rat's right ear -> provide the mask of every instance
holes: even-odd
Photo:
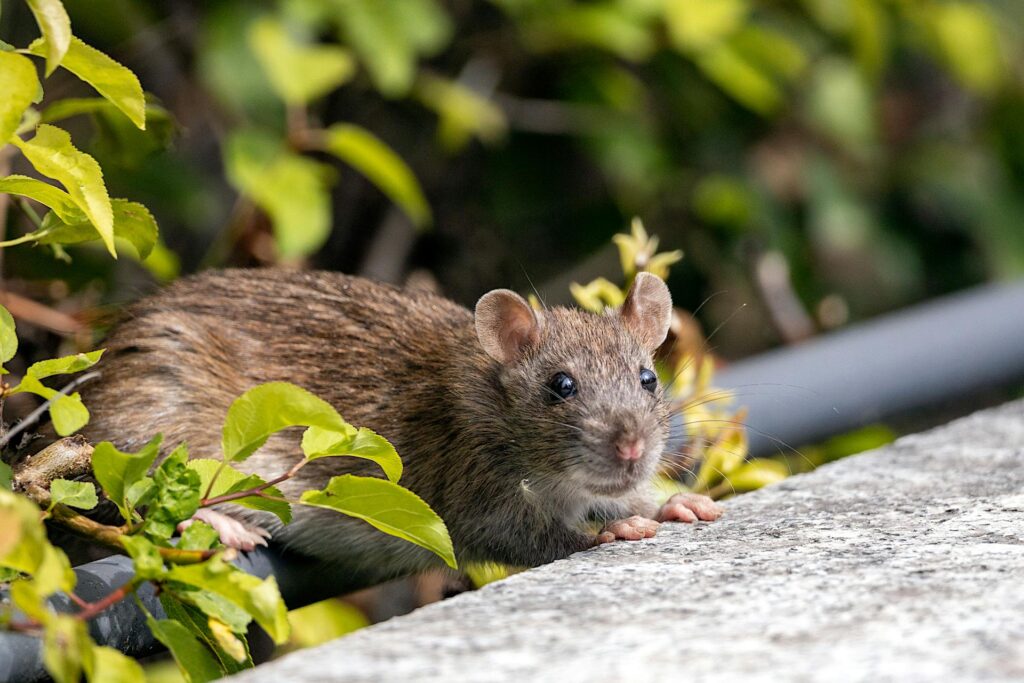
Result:
[[[494,359],[504,364],[510,363],[517,359],[530,347],[538,343],[540,338],[541,322],[534,310],[527,301],[513,291],[502,289],[488,292],[480,298],[475,307],[475,325],[479,340],[486,353]]]

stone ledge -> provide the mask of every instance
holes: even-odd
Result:
[[[1024,402],[1015,402],[844,460],[732,501],[722,521],[695,526],[665,525],[654,540],[604,546],[414,612],[313,649],[295,653],[236,677],[241,681],[569,681],[756,680],[987,681],[1024,679]]]

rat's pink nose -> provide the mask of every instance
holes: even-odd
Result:
[[[644,452],[644,441],[640,439],[629,441],[621,441],[616,444],[616,450],[618,458],[624,461],[631,461],[640,459]]]

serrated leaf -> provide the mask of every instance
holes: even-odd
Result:
[[[145,683],[146,677],[142,666],[134,659],[125,655],[116,649],[106,646],[97,646],[92,649],[92,656],[86,660],[86,668],[87,678],[90,683]]]
[[[336,124],[325,130],[324,149],[361,173],[402,209],[417,227],[429,226],[431,219],[430,209],[417,180],[409,167],[392,149],[371,133],[363,128],[352,124]]]
[[[155,638],[163,644],[171,653],[188,683],[204,683],[221,677],[223,673],[212,653],[184,626],[178,622],[170,619],[158,620],[147,614],[147,625]]]
[[[303,105],[328,93],[349,80],[355,71],[355,63],[348,51],[336,45],[308,45],[296,41],[281,22],[269,17],[265,17],[252,23],[248,32],[249,43],[274,89],[287,104]]]
[[[64,7],[60,0],[26,0],[46,41],[46,66],[45,73],[48,77],[60,63],[68,51],[72,37],[70,20]]]
[[[208,524],[200,520],[194,520],[181,534],[177,547],[184,550],[207,550],[212,548],[218,544],[219,540],[219,532]]]
[[[229,408],[223,427],[222,438],[222,450],[226,461],[237,461],[245,459],[263,445],[271,434],[291,426],[314,426],[341,433],[355,433],[356,429],[344,421],[334,408],[326,402],[299,386],[284,382],[271,382],[254,387],[235,400]]]
[[[312,254],[321,247],[330,233],[330,201],[326,180],[328,169],[321,164],[310,159],[287,151],[280,146],[280,142],[257,133],[241,132],[231,135],[225,148],[225,162],[229,180],[241,192],[247,196],[270,217],[279,254],[286,258],[294,258]]]
[[[28,141],[22,141],[16,137],[11,140],[22,152],[39,173],[61,182],[77,205],[94,225],[112,256],[116,258],[116,252],[113,240],[113,212],[100,167],[93,157],[75,148],[67,132],[47,124],[42,124],[37,129],[35,137]]]
[[[263,479],[256,475],[248,475],[218,460],[198,458],[189,461],[188,467],[198,473],[201,482],[199,490],[205,494],[215,473],[220,470],[209,496],[211,498],[252,489],[265,483]],[[291,506],[286,502],[254,496],[247,496],[230,502],[252,509],[274,513],[285,525],[292,520]],[[277,487],[269,487],[263,491],[269,496],[283,497],[283,493]]]
[[[95,487],[91,482],[70,481],[63,479],[54,479],[50,485],[51,503],[56,504],[62,504],[83,510],[91,510],[99,503]]]
[[[140,129],[145,129],[146,125],[144,94],[140,82],[133,72],[100,51],[86,44],[77,37],[72,37],[69,47],[60,65],[91,85],[97,92],[117,107]],[[29,46],[28,51],[37,55],[44,55],[49,51],[48,40],[42,38],[36,40]]]
[[[111,203],[113,212],[113,231],[116,238],[126,240],[133,248],[139,260],[146,260],[158,240],[158,229],[155,219],[144,205],[122,199],[112,199]],[[71,245],[101,239],[100,235],[91,222],[80,216],[78,221],[68,222],[53,213],[46,216],[43,222],[39,244],[50,244]]]
[[[444,522],[421,498],[414,493],[392,482],[375,478],[343,475],[332,478],[324,491],[305,491],[300,498],[302,504],[334,510],[365,521],[381,531],[416,544],[438,555],[452,568],[458,568],[451,540]]]
[[[16,334],[16,326],[13,317],[5,307],[0,306],[0,364],[6,363],[13,358],[17,351],[18,347],[18,340]]]
[[[122,538],[125,549],[132,558],[137,578],[145,580],[161,579],[166,572],[162,558],[156,545],[147,539],[139,535],[127,535]]]
[[[210,592],[193,589],[183,585],[171,582],[164,582],[165,589],[160,596],[160,601],[168,617],[184,625],[201,639],[213,653],[226,673],[234,673],[254,666],[248,651],[248,645],[245,639],[248,624],[252,621],[252,617],[231,603]],[[227,615],[216,618],[237,633],[246,651],[245,661],[237,661],[234,657],[223,651],[209,628],[209,619],[215,615]],[[228,623],[227,619],[235,619],[234,624]],[[202,603],[204,607],[198,607],[196,603]]]
[[[212,617],[208,619],[208,629],[215,639],[220,649],[229,655],[238,662],[242,662],[246,661],[248,654],[245,644],[232,630],[228,625],[218,619]]]
[[[167,574],[168,579],[213,592],[248,612],[272,638],[278,644],[285,642],[288,636],[287,611],[273,577],[261,580],[225,562],[218,555],[200,564],[174,566]]]
[[[12,175],[0,179],[0,192],[19,195],[36,201],[50,208],[57,217],[66,222],[74,222],[87,220],[84,214],[68,193],[57,187],[34,178],[18,175]],[[93,230],[98,240],[99,235]]]
[[[148,536],[160,539],[168,539],[173,535],[178,523],[190,519],[198,509],[201,495],[199,475],[187,466],[188,449],[183,445],[175,449],[160,465],[153,474],[154,492],[147,506],[143,530]]]
[[[372,460],[380,466],[389,480],[398,483],[402,473],[402,462],[393,445],[381,436],[366,428],[360,428],[355,435],[338,433],[311,426],[303,435],[302,448],[307,458],[311,460],[323,457],[340,456],[350,456]]]
[[[24,113],[39,94],[40,87],[36,71],[32,61],[21,55],[0,50],[0,91],[3,95],[0,99],[0,146],[5,145],[18,129]]]
[[[162,436],[158,435],[136,453],[125,453],[118,450],[109,442],[102,442],[95,447],[92,460],[94,474],[108,498],[117,505],[123,517],[130,522],[133,518],[133,508],[128,504],[126,493],[133,485],[144,477],[158,454]]]

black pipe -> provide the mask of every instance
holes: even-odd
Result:
[[[1024,380],[1024,281],[1011,284],[987,286],[944,298],[796,345],[767,353],[729,366],[715,377],[716,386],[735,390],[738,404],[747,406],[751,455],[761,455],[812,442],[915,409],[924,408],[983,389],[1011,385]],[[363,577],[301,558],[260,548],[237,559],[240,567],[261,578],[274,574],[290,609],[369,586]],[[133,656],[143,656],[158,649],[144,623],[144,618],[131,601],[122,601],[89,624],[95,641],[115,647]],[[19,683],[45,679],[38,639],[16,633],[0,633],[0,681]],[[96,601],[122,585],[133,574],[129,558],[114,556],[74,568],[79,578],[78,594],[87,601]],[[139,590],[150,612],[163,616],[162,609],[148,584]],[[64,612],[73,609],[65,597],[56,597],[53,604]],[[673,426],[673,436],[677,446],[683,434],[680,417]]]

